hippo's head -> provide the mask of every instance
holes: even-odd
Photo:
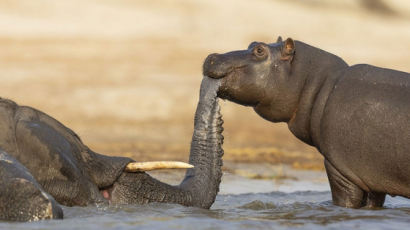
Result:
[[[236,103],[247,106],[251,106],[255,108],[265,103],[278,102],[277,109],[277,114],[273,120],[283,120],[289,111],[285,111],[288,107],[280,104],[285,104],[286,102],[281,103],[280,97],[287,97],[278,93],[283,92],[289,88],[288,81],[291,71],[291,66],[295,51],[295,42],[290,38],[283,42],[279,36],[277,43],[267,44],[260,42],[253,42],[244,50],[234,51],[223,54],[212,54],[207,57],[203,66],[203,74],[211,78],[220,79],[222,82],[218,92],[218,96],[223,99],[227,99]]]

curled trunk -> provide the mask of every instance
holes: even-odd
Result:
[[[223,151],[222,146],[223,142],[222,129],[223,122],[218,101],[217,94],[220,84],[220,80],[204,77],[201,85],[200,98],[195,115],[194,124],[194,129],[191,146],[189,163],[195,166],[188,170],[182,183],[178,186],[170,186],[155,179],[144,173],[128,173],[124,172],[115,183],[111,192],[111,203],[139,203],[158,202],[177,203],[188,206],[194,206],[204,208],[209,208],[213,203],[218,192],[222,174],[221,168]]]
[[[200,98],[195,115],[194,126],[194,130],[191,145],[190,156],[189,163],[195,166],[187,171],[185,178],[180,187],[188,191],[192,194],[196,194],[192,198],[193,205],[205,208],[208,208],[212,205],[219,190],[219,185],[221,181],[222,173],[221,169],[223,152],[222,145],[223,144],[222,127],[223,121],[220,112],[220,107],[218,103],[217,93],[221,81],[205,77],[204,78],[201,85]]]

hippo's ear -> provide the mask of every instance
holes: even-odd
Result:
[[[281,60],[292,61],[295,51],[295,44],[292,38],[287,38],[283,45],[282,50],[282,55]]]
[[[276,43],[281,43],[283,41],[281,36],[278,36]]]

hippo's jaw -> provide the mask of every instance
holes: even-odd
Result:
[[[263,90],[253,90],[251,85],[243,86],[243,82],[240,76],[243,75],[242,70],[234,70],[226,75],[221,82],[221,86],[217,94],[218,97],[224,100],[228,100],[235,103],[245,106],[256,107],[263,99],[265,94]]]

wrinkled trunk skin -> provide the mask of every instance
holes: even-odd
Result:
[[[212,79],[205,76],[202,81],[200,93],[200,98],[195,115],[194,126],[194,131],[191,144],[190,156],[189,163],[196,167],[187,171],[186,176],[180,187],[191,192],[193,205],[205,208],[208,208],[212,205],[219,190],[219,185],[221,181],[222,173],[221,169],[223,152],[222,145],[223,144],[222,127],[223,122],[218,101],[217,94],[220,84],[220,80]]]
[[[222,174],[221,168],[223,151],[222,146],[223,142],[222,129],[223,122],[217,97],[217,92],[220,85],[220,80],[209,78],[205,76],[202,81],[200,93],[200,98],[195,115],[194,125],[194,129],[191,146],[189,163],[196,166],[192,169],[187,170],[185,178],[179,186],[171,186],[161,182],[151,177],[145,173],[123,173],[114,184],[110,191],[111,197],[111,203],[121,204],[159,202],[176,203],[187,206],[194,206],[204,208],[209,208],[213,203],[218,192]]]

